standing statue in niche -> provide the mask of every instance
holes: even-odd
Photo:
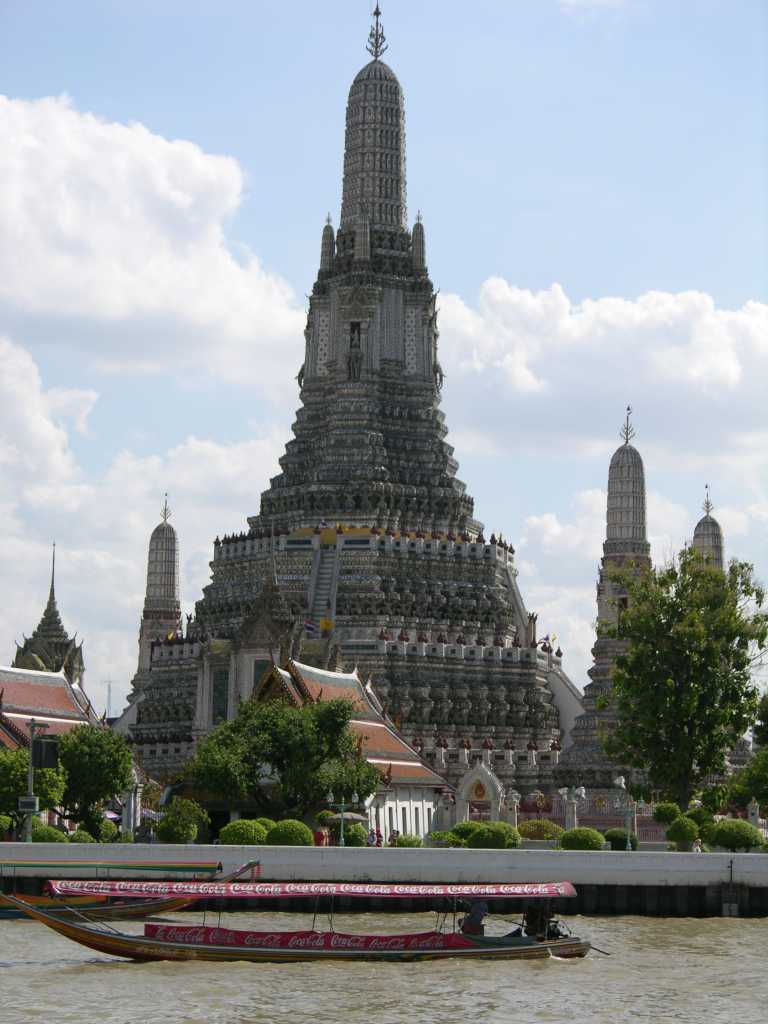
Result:
[[[351,381],[359,381],[361,373],[363,355],[361,345],[361,326],[360,322],[352,322],[350,329],[350,350],[347,358],[348,378]]]

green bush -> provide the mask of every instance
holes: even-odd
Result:
[[[117,841],[118,829],[116,825],[111,820],[104,818],[100,824],[100,833],[99,837],[101,843],[112,843]]]
[[[4,835],[11,830],[12,826],[12,820],[10,816],[4,814],[0,814],[0,835]]]
[[[763,838],[759,830],[749,822],[739,819],[725,819],[714,824],[711,830],[709,840],[712,844],[734,852],[740,849],[749,850],[763,845]]]
[[[257,820],[245,819],[240,819],[231,822],[221,828],[219,835],[219,842],[224,845],[263,845],[266,841],[267,831]]]
[[[69,843],[95,843],[98,841],[86,829],[79,828],[69,835]]]
[[[699,828],[695,821],[685,815],[680,815],[670,824],[666,831],[666,836],[668,840],[676,843],[678,850],[682,851],[690,849],[691,844],[699,836]]]
[[[334,816],[334,812],[327,809],[318,812],[315,817],[320,826],[324,828],[329,826]]]
[[[363,847],[367,845],[367,840],[368,832],[362,824],[358,822],[345,823],[344,834],[345,846],[354,847]],[[337,838],[340,834],[340,829],[335,829],[334,834]]]
[[[672,802],[661,802],[655,805],[653,812],[653,820],[659,823],[669,825],[681,815],[681,810],[677,804]]]
[[[274,820],[267,817],[258,817],[254,819],[265,831],[266,834],[274,827],[276,823]]]
[[[518,826],[518,830],[522,838],[534,840],[558,840],[565,830],[561,826],[556,823],[546,819],[531,819],[521,822]]]
[[[474,831],[483,826],[484,823],[475,821],[464,821],[458,823],[452,827],[451,832],[457,837],[466,841]]]
[[[196,801],[174,796],[157,826],[157,835],[160,842],[173,843],[194,842],[200,828],[207,825],[210,820],[208,814]]]
[[[592,828],[586,827],[578,827],[564,831],[559,840],[561,848],[569,850],[586,850],[590,851],[601,850],[605,841],[601,833]]]
[[[519,848],[521,841],[520,834],[517,829],[505,822],[495,821],[481,824],[469,836],[466,841],[468,848],[501,849]]]
[[[55,842],[64,843],[68,842],[67,836],[56,828],[52,826],[39,823],[38,819],[33,819],[32,838],[32,842]],[[38,822],[36,826],[35,822]]]
[[[396,847],[411,848],[423,847],[423,842],[421,837],[413,834],[405,833],[398,836],[396,842]]]
[[[609,843],[613,851],[626,851],[627,831],[622,828],[611,828],[605,831],[604,836],[605,841]],[[630,835],[630,845],[632,850],[637,850],[638,842],[637,836],[632,832]]]
[[[466,847],[466,841],[453,833],[452,831],[435,831],[429,834],[429,836],[431,842],[440,846],[459,847]]]
[[[308,826],[302,822],[294,819],[286,819],[279,822],[267,833],[266,840],[267,845],[288,846],[314,846],[314,841],[312,833]]]
[[[699,837],[706,842],[711,842],[711,835],[715,824],[714,817],[711,811],[703,806],[691,808],[685,812],[685,817],[687,817],[696,823],[699,829]]]
[[[131,832],[121,832],[119,836],[118,842],[123,844],[134,843],[134,837]]]

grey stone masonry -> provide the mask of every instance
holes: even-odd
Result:
[[[519,590],[513,549],[494,533],[486,539],[458,470],[440,406],[443,373],[439,362],[436,294],[428,274],[425,232],[420,217],[412,234],[405,226],[405,146],[402,90],[392,70],[376,58],[356,76],[349,94],[341,223],[335,235],[330,222],[322,230],[319,272],[309,301],[304,363],[298,375],[301,404],[277,474],[262,495],[259,513],[248,518],[248,531],[216,540],[210,578],[184,642],[153,645],[151,674],[158,682],[147,689],[133,736],[145,759],[159,772],[163,755],[171,762],[251,694],[265,664],[290,652],[301,661],[358,670],[372,681],[390,718],[442,776],[457,781],[475,760],[483,760],[505,784],[524,792],[551,787],[561,745],[581,708],[579,695],[562,670],[561,653],[536,637],[536,616],[528,613]],[[171,717],[161,708],[165,691],[173,695]],[[194,664],[198,675],[194,701],[189,696]]]

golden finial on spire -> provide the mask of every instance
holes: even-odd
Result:
[[[714,506],[710,497],[710,490],[708,482],[705,486],[705,500],[703,504],[703,510],[707,516],[711,515],[712,510],[713,512]]]
[[[332,220],[330,212],[327,213],[326,223],[328,226],[332,225]]]
[[[632,426],[630,420],[632,413],[632,408],[628,404],[626,411],[626,418],[624,426],[620,432],[620,436],[624,439],[625,444],[628,444],[634,437],[636,432]]]
[[[171,510],[168,504],[168,496],[167,491],[164,496],[164,504],[161,513],[163,523],[167,523],[168,520],[171,516]]]
[[[386,38],[380,24],[381,11],[377,2],[373,15],[375,19],[375,23],[371,28],[366,46],[367,51],[373,56],[374,60],[378,60],[387,49]]]

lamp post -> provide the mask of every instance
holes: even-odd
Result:
[[[626,837],[626,844],[625,848],[627,852],[632,852],[631,836],[634,807],[634,803],[627,789],[626,784],[625,777],[619,775],[614,781],[614,786],[619,790],[621,795],[616,799],[615,806],[618,810],[623,810],[625,819]]]
[[[335,796],[333,791],[329,791],[326,799],[329,806],[337,808],[340,813],[340,823],[339,846],[345,847],[344,832],[344,811],[349,804],[346,803],[342,794],[339,802],[335,802]],[[353,792],[350,803],[353,806],[357,804],[359,800],[357,792]]]
[[[39,804],[38,798],[34,795],[34,742],[37,734],[44,732],[48,727],[48,723],[38,722],[32,717],[29,722],[30,742],[26,797],[19,797],[19,810],[26,813],[24,825],[24,842],[32,842],[32,824],[34,816],[37,812]]]

